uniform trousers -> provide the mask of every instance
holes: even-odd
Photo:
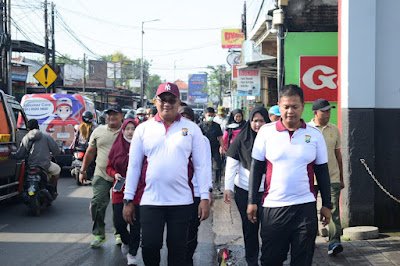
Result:
[[[163,244],[163,235],[165,224],[167,228],[167,239],[166,239],[168,251],[168,266],[181,266],[186,264],[186,251],[188,234],[189,222],[192,218],[193,204],[189,205],[166,206],[141,205],[140,209],[142,233],[142,254],[143,260],[146,266],[158,266],[160,263],[160,250]]]
[[[261,249],[262,253],[261,259],[262,265],[279,266],[286,260],[289,247],[291,248],[291,265],[305,266],[312,265],[312,261],[314,252],[316,235],[317,235],[318,225],[316,207],[316,201],[308,203],[275,208],[265,207],[263,211],[262,225],[261,229],[262,245]]]

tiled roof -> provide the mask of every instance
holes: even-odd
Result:
[[[178,87],[180,90],[188,90],[188,84],[183,81],[178,79],[178,80],[175,81],[175,83]]]

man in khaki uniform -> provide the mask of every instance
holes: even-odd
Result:
[[[92,233],[95,237],[91,244],[92,248],[99,248],[105,240],[105,219],[106,209],[110,200],[110,190],[113,184],[114,179],[106,173],[106,168],[108,160],[108,155],[113,144],[121,128],[122,124],[123,114],[120,106],[111,106],[106,112],[106,120],[107,124],[96,128],[90,136],[89,145],[84,157],[79,177],[81,183],[83,184],[87,177],[86,170],[96,155],[96,166],[92,183],[93,193],[93,197],[91,201],[91,210],[92,220],[94,221]],[[116,235],[116,240],[118,245],[118,235]]]
[[[329,225],[329,240],[328,255],[335,255],[343,251],[343,247],[340,243],[341,232],[342,232],[340,220],[339,202],[340,192],[344,187],[343,176],[342,158],[340,149],[341,143],[341,139],[339,129],[333,124],[329,123],[331,112],[331,108],[335,108],[335,106],[331,106],[327,100],[323,99],[316,99],[313,103],[312,109],[314,114],[314,118],[309,124],[319,129],[323,135],[327,146],[328,156],[328,164],[331,186],[331,200],[333,204],[331,222]]]

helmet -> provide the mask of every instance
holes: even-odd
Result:
[[[82,116],[82,118],[83,122],[88,123],[92,123],[93,119],[93,113],[89,111],[85,111]]]
[[[129,112],[124,116],[124,120],[129,119],[135,119],[135,117],[133,113]]]
[[[140,107],[141,108],[138,108],[136,113],[139,114],[146,114],[146,110],[144,108]]]

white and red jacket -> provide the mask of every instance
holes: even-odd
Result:
[[[196,124],[189,120],[178,115],[174,123],[168,126],[163,122],[158,114],[153,118],[139,125],[136,129],[130,146],[129,157],[129,161],[124,195],[124,199],[132,200],[134,198],[140,178],[142,180],[143,186],[140,205],[172,206],[177,205],[188,205],[193,203],[193,186],[191,181],[193,174],[189,170],[189,164],[192,160],[194,171],[196,175],[201,199],[209,199],[209,174],[206,160],[207,160],[205,144],[201,130]]]

